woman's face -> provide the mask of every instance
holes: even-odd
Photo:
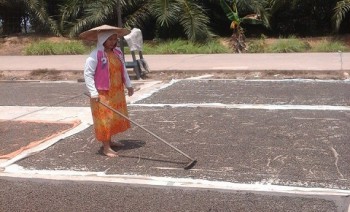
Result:
[[[106,49],[111,50],[116,47],[117,41],[118,43],[118,38],[117,34],[114,34],[112,35],[105,41],[103,45],[105,48]]]

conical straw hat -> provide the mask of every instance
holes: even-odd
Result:
[[[123,28],[116,27],[108,25],[101,25],[103,26],[96,27],[81,33],[79,36],[82,39],[93,41],[95,41],[97,40],[97,36],[99,32],[104,31],[115,31],[116,34],[121,37],[126,35],[130,33],[130,30]]]

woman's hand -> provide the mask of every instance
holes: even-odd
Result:
[[[129,87],[127,88],[128,92],[128,96],[132,96],[134,93],[134,91],[133,87]]]
[[[99,96],[93,96],[92,95],[91,100],[98,102],[99,102]]]

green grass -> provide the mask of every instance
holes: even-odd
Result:
[[[248,53],[280,53],[303,52],[337,52],[339,51],[346,52],[350,50],[343,42],[324,40],[312,46],[307,42],[293,36],[288,38],[282,38],[278,39],[271,44],[267,44],[265,35],[258,39],[251,39],[246,42],[248,49]],[[205,54],[228,53],[234,52],[228,47],[222,44],[218,39],[214,39],[205,43],[194,43],[189,41],[177,39],[178,40],[156,41],[145,41],[143,47],[143,54]],[[42,41],[31,43],[25,49],[25,55],[65,55],[88,54],[95,46],[95,44],[91,45],[78,40],[59,42],[46,41],[42,40]],[[125,54],[130,54],[129,50],[126,45],[125,50]]]
[[[247,42],[248,49],[248,53],[264,53],[266,50],[266,38],[267,37],[263,36],[262,35],[260,39],[251,40],[250,42]]]
[[[330,41],[325,39],[315,45],[311,50],[313,52],[336,52],[340,51],[344,52],[349,51],[349,49],[343,42],[339,41]]]
[[[90,48],[84,45],[82,41],[75,41],[59,42],[39,41],[40,42],[36,42],[29,45],[25,48],[25,54],[28,55],[67,55],[84,54],[88,52],[89,52]]]
[[[143,46],[143,53],[146,54],[203,54],[224,53],[228,53],[232,52],[229,48],[224,46],[217,40],[212,40],[208,42],[201,44],[183,40],[170,40],[168,41],[154,42],[146,41]],[[89,53],[94,46],[92,47],[83,43],[82,41],[59,42],[39,41],[40,42],[33,43],[27,46],[25,50],[25,55],[64,55],[85,54]],[[126,45],[125,52],[126,54],[130,53]]]
[[[340,41],[334,40],[329,40],[325,39],[321,41],[316,42],[316,44],[312,45],[308,42],[293,36],[288,38],[280,38],[271,44],[267,44],[266,37],[263,36],[259,39],[251,39],[247,42],[248,48],[248,53],[282,53],[305,52],[337,52],[339,51],[346,52],[350,51],[349,47],[347,47],[345,43]]]
[[[148,42],[146,41],[143,46],[143,53],[146,54],[204,54],[227,53],[231,53],[232,51],[227,47],[221,44],[218,40],[213,40],[205,43],[199,44],[201,43],[194,43],[189,41],[181,40],[167,40],[169,41],[153,42]],[[129,53],[127,47],[125,53]]]
[[[310,45],[306,42],[296,38],[296,37],[291,36],[293,37],[286,38],[282,38],[278,40],[274,43],[268,46],[267,48],[267,52],[272,53],[287,53],[302,52],[306,52],[310,49]]]

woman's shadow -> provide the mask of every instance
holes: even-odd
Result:
[[[119,140],[117,141],[124,145],[122,146],[115,147],[117,146],[112,147],[112,149],[119,152],[119,151],[135,149],[143,147],[146,143],[145,141],[137,140]],[[186,164],[186,162],[181,161],[177,161],[161,159],[151,158],[136,156],[129,155],[117,154],[121,157],[130,158],[134,158],[146,160],[159,162],[163,162],[175,164]],[[98,153],[103,155],[103,147],[101,147]]]
[[[112,146],[111,148],[115,151],[126,150],[135,149],[143,147],[146,143],[145,141],[135,140],[119,140],[118,143],[122,145],[118,146]],[[98,153],[103,155],[103,146],[99,149]]]
[[[115,147],[117,146],[112,147],[113,150],[126,150],[135,149],[143,147],[146,143],[145,141],[137,140],[119,140],[118,142],[122,144],[124,146]]]

